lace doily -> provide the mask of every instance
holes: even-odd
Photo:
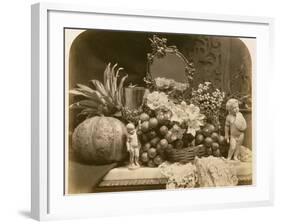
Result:
[[[191,188],[195,187],[198,179],[196,169],[196,167],[190,163],[185,164],[175,163],[163,162],[159,167],[160,170],[163,175],[168,178],[168,180],[166,186],[167,189],[184,188]]]
[[[195,165],[197,169],[198,177],[198,182],[201,188],[202,187],[206,187],[225,186],[234,186],[238,184],[238,179],[236,174],[236,170],[231,164],[227,163],[226,159],[210,156],[209,157],[197,158],[196,156],[195,161]]]

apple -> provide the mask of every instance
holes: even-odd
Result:
[[[165,126],[161,126],[159,130],[160,134],[164,136],[168,133],[168,128]]]
[[[204,135],[204,136],[209,137],[215,130],[215,126],[211,124],[206,124],[202,130],[202,131]]]
[[[141,155],[141,161],[145,163],[149,161],[148,153],[147,152],[143,152]]]
[[[199,134],[196,136],[195,143],[197,145],[202,144],[204,140],[204,135],[203,134]]]
[[[149,122],[147,121],[143,121],[145,122],[141,123],[141,131],[143,132],[147,132],[149,129]]]
[[[156,132],[152,130],[153,131],[148,132],[148,135],[149,139],[152,139],[156,137],[157,135],[157,133]]]
[[[156,149],[157,154],[159,155],[163,155],[164,153],[164,149],[162,149],[160,143],[158,143]]]
[[[148,167],[155,167],[156,166],[153,160],[149,160],[147,163]]]
[[[211,135],[211,133],[208,127],[204,127],[202,130],[204,136],[207,137]]]
[[[160,155],[157,155],[153,160],[156,165],[160,165],[163,161],[163,160]]]
[[[214,131],[211,135],[212,140],[215,142],[217,142],[219,138],[219,134],[215,132]]]
[[[148,150],[148,154],[149,158],[154,158],[157,154],[157,152],[155,148],[151,148]]]
[[[215,131],[216,129],[214,125],[210,123],[206,123],[204,127],[207,127],[211,132],[211,133]]]
[[[154,137],[156,138],[153,138],[150,142],[153,147],[156,147],[160,140],[160,138],[158,137]]]
[[[159,124],[163,124],[164,122],[164,115],[162,113],[157,115],[157,119]]]
[[[145,152],[149,151],[147,150],[151,148],[151,145],[148,141],[142,148],[143,151]]]
[[[224,145],[226,142],[226,140],[224,136],[220,135],[218,138],[218,142],[220,145]]]
[[[160,142],[161,148],[163,149],[167,148],[168,144],[168,141],[165,139],[161,139]]]
[[[141,117],[139,118],[142,122],[147,121],[150,119],[149,115],[147,113],[143,113],[139,116]]]
[[[213,142],[212,145],[212,146],[213,151],[217,151],[215,150],[219,149],[219,144],[217,142]]]
[[[211,146],[213,142],[212,138],[208,137],[206,138],[205,138],[204,142],[206,147],[211,147]]]
[[[165,136],[165,138],[169,143],[173,142],[171,140],[172,134],[171,130],[170,132],[169,130]]]
[[[158,125],[158,120],[155,118],[150,118],[149,121],[149,128],[151,129],[155,129]]]
[[[214,125],[210,124],[206,125],[208,126],[210,133],[213,133],[216,129]]]

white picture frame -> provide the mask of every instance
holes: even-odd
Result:
[[[83,6],[40,3],[32,5],[32,122],[32,146],[31,153],[32,157],[31,210],[32,217],[38,220],[107,216],[133,214],[163,212],[177,212],[198,209],[226,208],[273,205],[273,151],[274,147],[269,139],[270,135],[263,130],[269,130],[273,120],[268,110],[270,102],[264,94],[266,92],[270,94],[272,68],[271,64],[273,44],[273,19],[267,18],[181,12],[115,9],[99,9],[92,6]],[[257,38],[256,67],[256,74],[253,79],[254,93],[253,97],[255,114],[253,118],[256,128],[254,132],[256,181],[254,185],[245,187],[190,190],[127,192],[69,196],[64,195],[64,187],[63,132],[63,101],[61,97],[64,93],[63,73],[64,69],[63,58],[63,38],[62,33],[64,27],[99,28],[126,30],[137,30],[178,32],[181,27],[185,27],[182,32],[187,32],[205,34],[214,34],[236,36],[252,36]]]

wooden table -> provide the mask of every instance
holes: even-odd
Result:
[[[111,169],[99,182],[99,184],[96,184],[97,172],[101,172],[104,170],[103,167],[97,166],[93,166],[80,164],[74,161],[70,162],[69,185],[69,194],[82,193],[107,192],[129,191],[152,190],[156,190],[165,189],[167,180],[160,172],[161,171],[157,168],[142,167],[135,170],[130,170],[126,167],[119,167]],[[239,185],[252,185],[252,163],[240,163],[235,165],[237,170],[237,174],[239,181]]]

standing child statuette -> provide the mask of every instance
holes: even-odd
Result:
[[[244,139],[244,131],[246,130],[247,126],[246,121],[243,116],[241,112],[239,112],[239,104],[237,99],[229,99],[226,104],[226,109],[228,112],[228,114],[226,118],[225,127],[225,137],[227,141],[230,145],[227,159],[230,160],[233,158],[234,160],[238,160],[239,151]]]
[[[139,162],[139,157],[140,145],[139,143],[137,133],[134,124],[130,123],[126,125],[127,129],[127,144],[126,142],[127,149],[130,155],[130,159],[128,168],[131,169],[136,169],[140,167]]]

